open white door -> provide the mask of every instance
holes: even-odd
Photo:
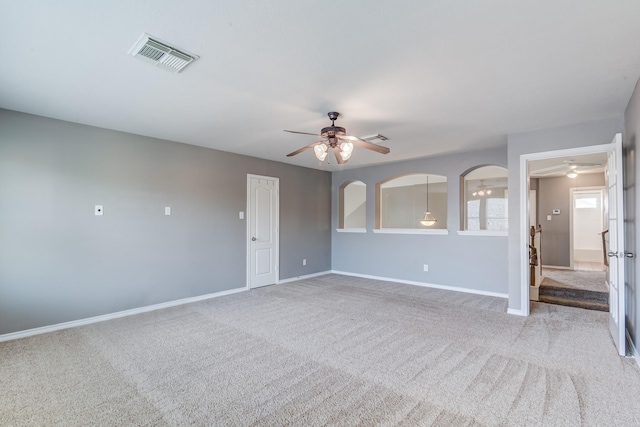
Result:
[[[616,134],[612,143],[612,149],[608,154],[608,161],[606,174],[608,191],[608,214],[609,242],[608,246],[609,268],[607,274],[607,280],[609,285],[610,325],[610,332],[620,355],[625,355],[625,315],[624,274],[625,256],[624,243],[623,198],[622,141],[621,134]]]
[[[278,228],[279,182],[278,178],[253,175],[248,175],[248,216],[247,220],[248,244],[248,287],[253,288],[277,283],[278,269]]]

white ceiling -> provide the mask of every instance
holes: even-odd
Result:
[[[507,134],[623,114],[640,72],[640,0],[559,0],[513,1],[506,0],[412,1],[331,0],[317,1],[233,1],[27,0],[3,2],[0,20],[0,51],[4,55],[0,75],[0,107],[59,119],[187,143],[319,169],[332,170],[438,154],[505,145]],[[284,129],[315,132],[330,124],[328,110],[342,113],[336,124],[347,128],[347,133],[359,136],[381,133],[392,153],[383,155],[358,148],[346,165],[320,164],[310,151],[288,159],[284,155],[316,140],[311,136],[285,134]],[[201,56],[178,75],[160,70],[126,54],[143,31]]]

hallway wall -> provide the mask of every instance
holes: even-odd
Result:
[[[542,244],[541,253],[543,265],[570,267],[571,237],[570,221],[572,205],[570,193],[571,188],[580,188],[600,186],[605,186],[605,180],[603,172],[593,174],[581,174],[577,179],[572,179],[565,176],[544,178],[538,178],[538,224],[542,225]],[[555,208],[561,210],[559,215],[551,214]],[[552,220],[547,220],[547,215],[551,215]]]

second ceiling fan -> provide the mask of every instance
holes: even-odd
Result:
[[[331,126],[326,127],[321,130],[319,134],[295,131],[285,130],[285,132],[323,137],[323,139],[303,147],[291,153],[287,154],[287,157],[294,156],[304,151],[313,149],[316,156],[320,161],[324,161],[330,148],[333,150],[338,164],[346,163],[351,156],[354,146],[371,150],[383,154],[387,154],[390,152],[389,148],[377,145],[364,140],[355,136],[346,135],[346,129],[335,125],[335,120],[339,117],[339,112],[329,112],[328,115],[332,122]]]

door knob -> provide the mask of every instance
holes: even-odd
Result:
[[[256,241],[257,239],[254,237],[251,238],[252,241]]]
[[[616,252],[609,252],[606,254],[610,257],[616,257],[618,256]]]
[[[634,258],[634,253],[630,252],[626,252],[624,253],[627,258]]]

